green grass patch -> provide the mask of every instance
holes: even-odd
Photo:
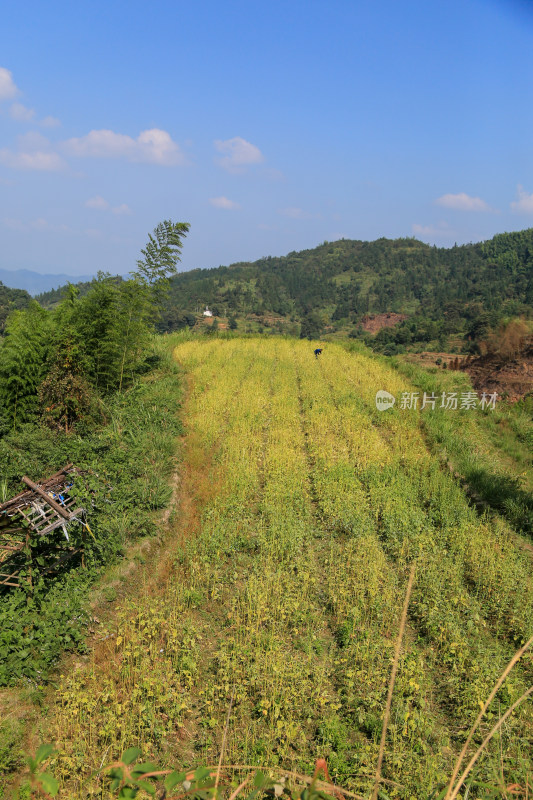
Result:
[[[126,392],[111,399],[106,408],[107,424],[98,428],[81,427],[69,436],[30,423],[0,439],[0,468],[4,489],[8,496],[20,491],[20,477],[25,474],[35,481],[70,461],[88,473],[76,486],[78,501],[86,509],[94,539],[87,536],[84,570],[74,558],[57,577],[37,581],[32,595],[24,588],[3,590],[0,607],[0,687],[28,678],[35,684],[42,683],[64,650],[82,650],[87,618],[85,610],[89,590],[104,567],[118,560],[128,545],[136,539],[155,533],[157,525],[155,513],[165,507],[170,499],[169,478],[175,467],[175,438],[183,431],[177,414],[181,395],[179,371],[170,353],[168,340],[154,339],[153,346],[156,366]]]

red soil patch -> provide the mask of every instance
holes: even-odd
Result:
[[[361,323],[364,330],[373,334],[377,333],[383,328],[391,328],[407,319],[407,315],[403,314],[399,314],[392,312],[377,314],[367,315],[362,319]]]
[[[499,396],[506,396],[509,401],[515,402],[533,391],[533,337],[531,337],[526,344],[522,352],[510,358],[495,354],[487,355],[474,358],[463,359],[457,366],[458,369],[465,371],[470,375],[474,388],[479,391],[492,392],[497,392]]]

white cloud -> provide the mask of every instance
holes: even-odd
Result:
[[[11,71],[0,67],[0,100],[10,99],[16,96],[19,92],[13,80]]]
[[[87,208],[91,208],[101,210],[106,210],[109,208],[109,204],[103,197],[99,196],[94,197],[90,198],[86,201],[85,205]]]
[[[19,151],[26,152],[37,152],[35,151],[47,152],[51,152],[51,143],[47,138],[37,131],[30,131],[18,137],[17,140]]]
[[[28,122],[32,121],[35,115],[35,111],[27,107],[20,103],[16,102],[11,105],[9,112],[11,117],[16,120],[22,122]]]
[[[513,212],[524,214],[533,214],[533,194],[528,194],[521,185],[518,185],[517,190],[517,200],[510,203]]]
[[[168,166],[184,164],[185,159],[178,144],[174,142],[168,132],[158,129],[150,129],[140,133],[136,140],[125,134],[116,133],[110,130],[94,130],[85,136],[78,138],[72,138],[62,144],[67,153],[80,157],[109,158],[125,158],[132,162],[140,162],[151,163]]]
[[[109,202],[101,196],[95,196],[86,200],[85,206],[88,208],[104,211],[110,211],[116,215],[128,215],[133,213],[127,204],[122,204],[112,208]]]
[[[11,230],[21,231],[25,229],[24,223],[20,220],[15,218],[3,218],[2,221],[3,226]]]
[[[455,232],[451,230],[446,222],[440,222],[437,226],[416,224],[416,223],[412,225],[412,232],[416,235],[422,236],[424,238],[430,237],[445,238],[452,238],[455,236]]]
[[[465,193],[459,193],[457,194],[446,194],[438,198],[435,202],[436,204],[449,209],[464,211],[490,211],[491,209],[485,201],[478,197],[472,197]]]
[[[216,163],[231,172],[242,172],[244,167],[264,162],[264,157],[260,150],[254,145],[240,137],[235,137],[227,140],[215,140],[214,144],[215,148],[218,152],[223,154],[223,157],[216,159]]]
[[[37,131],[31,131],[18,137],[18,151],[13,151],[6,148],[0,149],[0,163],[14,169],[22,169],[42,171],[55,171],[65,168],[66,164],[58,154],[52,151],[49,140]]]
[[[209,199],[209,203],[213,206],[217,208],[229,210],[239,209],[241,207],[240,204],[233,201],[224,196]]]
[[[51,152],[34,151],[30,152],[14,152],[4,148],[0,150],[0,164],[15,169],[22,169],[42,171],[54,171],[64,169],[65,163],[58,154]]]
[[[175,143],[167,132],[159,129],[152,129],[141,132],[137,140],[141,151],[139,160],[152,162],[164,165],[175,165],[185,163],[185,158],[180,149],[177,143]]]
[[[55,117],[51,116],[47,116],[40,120],[38,124],[43,127],[47,128],[51,128],[60,126],[61,124],[60,120]]]
[[[126,204],[122,204],[118,206],[113,208],[112,209],[112,213],[116,215],[130,215],[133,213],[129,206]]]
[[[30,223],[31,227],[37,230],[45,230],[49,228],[49,224],[46,219],[42,218],[38,218],[34,220]]]
[[[294,219],[298,219],[302,220],[316,218],[320,215],[314,215],[309,213],[298,207],[288,207],[283,209],[279,209],[278,213],[289,218]]]

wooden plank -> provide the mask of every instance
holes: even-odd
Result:
[[[22,481],[45,500],[56,512],[66,520],[70,519],[69,513],[58,503],[52,498],[39,486],[23,475]]]
[[[36,531],[39,535],[43,536],[51,532],[65,523],[64,519],[60,519],[55,522],[42,529]]]
[[[19,580],[21,579],[16,576],[18,576],[20,572],[20,568],[13,573],[0,573],[0,577],[4,577],[6,580],[5,580],[0,583],[5,584],[8,579],[15,580]]]
[[[67,476],[68,471],[72,469],[74,466],[70,461],[67,465],[57,472],[47,478],[42,485],[46,487],[47,486],[55,481],[59,481],[62,476]],[[27,496],[31,498],[31,493],[27,490],[24,491],[0,505],[0,511],[11,506],[15,502],[25,499]]]
[[[44,535],[50,532],[64,523],[61,519],[55,523],[42,530],[38,531],[39,535]],[[73,511],[69,516],[69,521],[72,521],[72,518],[75,517],[84,512],[84,508],[78,508]]]

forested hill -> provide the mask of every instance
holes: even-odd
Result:
[[[446,322],[447,332],[495,323],[501,316],[529,315],[533,307],[533,228],[518,232],[501,234],[485,242],[445,248],[430,246],[411,238],[392,240],[382,238],[372,242],[343,239],[282,257],[266,257],[254,262],[243,262],[211,269],[197,269],[179,274],[171,279],[171,296],[163,316],[162,329],[172,329],[182,323],[183,312],[199,312],[207,303],[217,316],[272,314],[302,322],[320,318],[321,325],[330,324],[348,330],[369,313],[396,312],[428,321]],[[45,306],[59,300],[58,292],[40,295],[38,299]]]
[[[30,295],[24,290],[16,289],[12,289],[5,286],[0,282],[0,332],[3,330],[7,316],[13,310],[27,308],[31,299]]]
[[[533,305],[533,228],[520,232],[498,235],[488,242],[458,246],[447,249],[429,246],[415,239],[390,240],[382,238],[372,242],[345,240],[324,243],[314,249],[291,253],[283,257],[270,257],[219,268],[181,273],[172,280],[172,302],[177,308],[190,309],[206,303],[219,312],[248,312],[304,315],[312,311],[328,311],[333,320],[349,319],[355,321],[364,314],[390,311],[409,314],[420,313],[438,319],[444,312],[457,313],[464,304],[476,303],[486,310],[506,310],[510,313],[520,313]]]

